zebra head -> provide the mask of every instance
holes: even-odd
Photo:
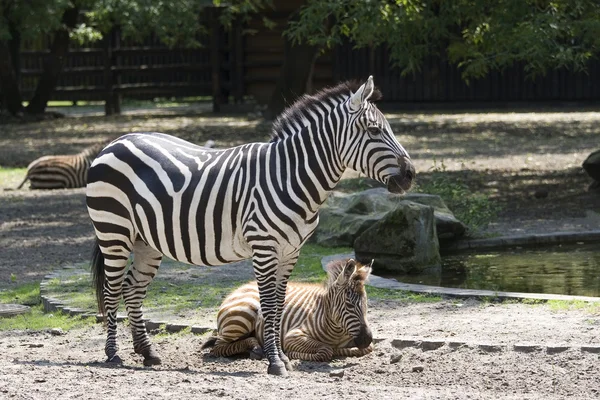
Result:
[[[372,75],[367,81],[352,94],[345,103],[349,114],[348,125],[346,132],[345,144],[340,146],[342,162],[347,166],[387,185],[388,190],[393,193],[403,193],[411,187],[415,174],[414,167],[407,152],[397,140],[387,120],[383,114],[372,101],[376,100],[382,95],[375,89]]]
[[[336,261],[331,263],[328,267],[330,279],[327,289],[327,295],[329,298],[330,309],[329,310],[330,316],[338,325],[346,335],[352,338],[348,347],[366,348],[372,343],[372,334],[367,322],[367,296],[364,285],[371,271],[372,262],[368,265],[363,265],[352,259],[344,261]]]

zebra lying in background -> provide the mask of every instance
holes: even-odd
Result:
[[[92,145],[76,155],[64,155],[44,156],[37,159],[30,163],[27,168],[27,173],[24,179],[16,189],[19,189],[30,179],[30,189],[48,189],[77,188],[86,186],[89,167],[97,155],[104,147],[106,143]]]
[[[335,356],[364,356],[372,351],[372,335],[366,319],[367,299],[364,284],[371,271],[371,265],[364,266],[351,259],[334,261],[328,264],[328,279],[325,285],[292,282],[288,284],[282,316],[280,332],[283,350],[288,357],[312,361],[329,361]],[[230,356],[250,351],[251,358],[262,358],[264,319],[261,312],[258,289],[256,283],[249,283],[237,289],[224,300],[218,312],[218,334],[210,338],[203,344],[202,349],[213,347],[211,354],[215,356]]]

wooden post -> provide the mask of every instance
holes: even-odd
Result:
[[[221,84],[220,80],[221,76],[220,69],[220,27],[218,17],[217,8],[213,8],[210,10],[211,18],[211,30],[210,53],[211,74],[213,105],[213,112],[220,112],[221,98]]]
[[[113,86],[112,67],[112,32],[105,36],[104,45],[104,67],[105,105],[105,116],[113,115],[115,108],[113,104],[114,98]]]
[[[245,70],[244,65],[244,42],[242,20],[238,17],[234,23],[231,40],[232,44],[232,49],[231,54],[235,61],[231,67],[232,68],[230,76],[231,76],[232,91],[234,95],[235,103],[242,103],[245,92],[244,83],[244,74]]]
[[[112,70],[113,99],[114,114],[121,114],[121,104],[122,96],[120,92],[114,91],[114,86],[120,87],[121,81],[121,72],[118,70]],[[120,49],[120,39],[121,35],[120,28],[116,27],[112,32],[114,40],[113,50]],[[111,62],[111,66],[121,66],[121,57],[118,52],[113,52]]]

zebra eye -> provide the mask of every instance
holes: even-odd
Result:
[[[381,129],[377,126],[371,126],[367,128],[368,132],[374,135],[379,135],[381,133]]]

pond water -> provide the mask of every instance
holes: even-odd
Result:
[[[519,248],[499,251],[487,251],[444,256],[441,273],[432,275],[413,275],[385,276],[402,282],[449,287],[514,292],[563,294],[600,297],[600,244],[592,245],[580,245],[558,246],[530,249]]]

